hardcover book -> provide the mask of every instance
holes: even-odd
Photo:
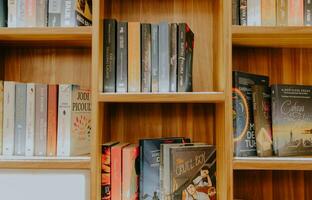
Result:
[[[170,77],[169,79],[170,73],[170,60],[169,56],[170,50],[170,31],[168,22],[163,22],[159,24],[159,92],[169,92],[170,90]]]
[[[141,58],[142,74],[142,80],[141,84],[142,92],[151,92],[151,82],[152,74],[151,76],[152,70],[151,72],[152,68],[151,63],[152,62],[151,57],[151,24],[147,24],[143,23],[142,25],[141,23],[141,52],[142,60]]]
[[[159,33],[158,24],[152,24],[151,30],[152,44],[152,54],[151,52],[152,60],[152,92],[158,92],[159,90]]]
[[[47,155],[50,156],[56,156],[57,138],[57,119],[58,99],[58,85],[48,85],[48,110],[47,117],[48,121],[47,134]]]
[[[288,25],[291,26],[302,26],[303,24],[303,14],[303,1],[301,0],[300,1],[296,0],[288,0]]]
[[[171,25],[170,23],[170,78],[170,92],[177,92],[177,80],[178,82],[177,74],[177,70],[178,64],[177,60],[178,54],[177,56],[178,46],[178,26],[176,23],[172,23]]]
[[[277,24],[275,25],[280,26],[287,26],[288,24],[288,0],[277,0]]]
[[[239,25],[239,19],[240,15],[239,10],[239,6],[240,0],[232,0],[232,25]]]
[[[271,95],[270,88],[263,85],[254,85],[253,87],[252,85],[253,105],[253,112],[254,118],[256,143],[257,151],[257,155],[261,157],[268,156],[272,156],[273,148],[272,150],[273,145],[272,136],[271,110]]]
[[[240,25],[245,26],[247,26],[247,0],[240,0]]]
[[[7,155],[9,156],[13,155],[14,151],[14,135],[15,109],[15,82],[8,81],[4,81],[4,87],[3,108],[3,155]]]
[[[234,149],[234,155],[243,157],[248,156],[256,156],[257,154],[255,135],[254,126],[252,94],[252,85],[263,85],[268,86],[269,82],[269,78],[266,76],[257,75],[235,71],[233,71],[233,87],[232,98],[233,102],[232,106],[233,112]]]
[[[304,0],[304,25],[309,26],[311,26],[312,24],[312,0]]]
[[[39,27],[46,27],[48,24],[48,0],[34,0],[36,3],[36,25],[34,26]]]
[[[35,128],[35,84],[33,83],[27,83],[27,94],[26,117],[26,150],[25,155],[28,156],[33,156],[34,154],[34,148]]]
[[[62,1],[60,0],[49,0],[48,11],[48,26],[50,27],[54,27],[61,26],[61,17]]]
[[[7,15],[8,7],[8,0],[2,0],[0,3],[0,27],[7,27],[8,13]]]
[[[91,26],[92,24],[92,0],[76,0],[75,10],[75,14],[76,24],[79,26]]]
[[[311,105],[312,99],[312,86],[294,85],[272,85],[272,118],[273,140],[273,145],[274,151],[277,156],[295,156],[312,155],[312,109]]]
[[[127,92],[128,90],[128,23],[126,22],[118,22],[117,25],[117,60],[116,89],[117,92]]]
[[[261,24],[261,0],[247,0],[247,25],[250,26],[260,26]]]
[[[276,26],[276,1],[268,0],[261,0],[261,25],[264,26]]]

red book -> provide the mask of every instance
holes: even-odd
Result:
[[[123,148],[122,161],[122,199],[129,200],[137,200],[139,199],[139,195],[138,191],[139,187],[138,188],[139,182],[139,177],[136,168],[136,160],[138,159],[139,155],[139,146],[136,144],[132,144]]]
[[[122,200],[122,156],[122,152],[123,148],[130,144],[128,143],[121,143],[112,147],[111,152],[111,196],[113,200]]]
[[[58,85],[48,85],[48,103],[47,130],[47,155],[50,156],[56,156],[57,138],[57,125],[58,101]]]

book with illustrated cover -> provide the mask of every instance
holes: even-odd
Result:
[[[312,155],[312,109],[311,105],[312,99],[312,86],[296,85],[272,85],[271,89],[272,101],[272,119],[273,141],[273,145],[274,151],[277,156],[295,156]]]
[[[92,24],[92,0],[76,0],[75,9],[75,14],[76,24],[79,26],[91,26]]]

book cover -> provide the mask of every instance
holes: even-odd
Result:
[[[3,155],[13,156],[14,152],[14,130],[15,124],[14,126],[15,120],[15,82],[9,81],[4,81],[4,87],[3,108]]]
[[[151,63],[151,24],[148,24],[145,23],[141,24],[141,65],[142,69],[141,70],[142,74],[141,76],[142,80],[141,84],[142,92],[151,92],[151,73],[152,68]]]
[[[152,46],[152,54],[151,52],[152,60],[152,92],[158,92],[159,90],[159,33],[158,24],[152,24],[151,28]]]
[[[104,44],[103,48],[104,56],[103,61],[104,65],[103,74],[104,83],[103,88],[104,88],[104,92],[115,92],[116,90],[116,20],[114,19],[104,19]]]
[[[76,24],[79,26],[91,26],[92,24],[92,0],[76,0],[75,10],[75,14]]]
[[[2,0],[0,3],[0,27],[7,27],[8,23],[7,25],[8,17],[8,0]]]
[[[247,0],[247,25],[250,26],[261,26],[261,0]]]
[[[304,25],[309,26],[311,26],[312,24],[312,0],[304,0]]]
[[[183,143],[185,140],[185,138],[178,137],[176,138],[169,138],[147,139],[143,139],[139,141],[140,151],[140,199],[160,198],[160,181],[159,177],[160,169],[160,145],[166,143]]]
[[[17,27],[17,0],[8,0],[8,27]]]
[[[101,165],[101,199],[104,200],[113,200],[111,194],[111,148],[115,145],[119,143],[117,142],[110,142],[102,145]]]
[[[136,144],[131,144],[123,148],[122,159],[122,199],[125,200],[138,200],[139,198],[139,184],[138,167],[136,166],[138,162],[139,154],[139,146]]]
[[[15,87],[15,122],[15,126],[14,131],[15,129],[14,142],[14,155],[23,156],[25,155],[26,134],[26,91],[27,85],[23,83],[17,83]]]
[[[240,3],[240,0],[232,0],[232,25],[239,25],[239,20],[240,14],[239,15],[240,10],[239,12],[240,6],[239,7]]]
[[[111,191],[111,195],[114,199],[115,200],[122,200],[122,169],[123,153],[123,148],[124,148],[130,144],[128,143],[119,143],[111,148]]]
[[[234,155],[243,157],[248,156],[256,156],[257,154],[255,135],[254,126],[253,109],[252,104],[252,85],[264,85],[268,86],[269,82],[269,78],[266,76],[257,75],[235,71],[233,73],[233,84],[232,97],[233,105],[232,103],[233,115],[233,123],[234,145]]]
[[[168,22],[161,22],[159,25],[159,92],[169,92],[170,90],[170,28]]]
[[[273,145],[274,151],[277,156],[295,156],[312,155],[312,107],[310,106],[312,101],[312,86],[294,85],[272,85],[271,89],[272,101],[272,119],[273,141]]]
[[[240,25],[245,26],[247,26],[247,0],[240,0]]]
[[[303,7],[303,1],[301,0],[288,0],[288,26],[302,26],[303,24],[303,14],[304,16]]]
[[[48,0],[36,0],[36,7],[35,5],[36,13],[36,19],[35,26],[38,27],[46,27],[48,24]]]
[[[268,0],[261,0],[261,25],[264,26],[276,26],[276,1]]]
[[[170,78],[170,92],[177,92],[177,65],[178,65],[177,61],[178,41],[178,26],[176,23],[172,23],[171,25],[170,23]]]
[[[33,83],[27,83],[27,97],[26,103],[27,101],[26,108],[26,150],[25,155],[28,156],[33,156],[34,154],[34,148],[35,128],[35,84]]]
[[[287,26],[288,24],[288,0],[277,0],[277,20],[276,25],[279,26]]]
[[[183,147],[179,146],[175,146],[170,148],[170,165],[171,193],[168,199],[177,200],[203,199],[207,200],[212,199],[216,199],[216,151],[214,146],[210,145],[204,145],[186,145]]]
[[[3,112],[4,96],[4,90],[3,81],[0,80],[0,155],[2,155],[3,147]]]
[[[62,1],[60,0],[49,0],[48,11],[48,26],[51,27],[57,27],[61,26],[61,17]]]
[[[140,92],[141,90],[141,61],[140,38],[141,38],[140,33],[140,23],[138,22],[129,22],[128,25],[128,92]]]
[[[75,10],[75,6],[76,0],[62,0],[61,20],[61,27],[74,27],[76,24]]]
[[[35,92],[36,90],[35,97],[35,150],[35,156],[46,156],[47,154],[47,85],[45,84],[36,84],[35,87]]]
[[[57,126],[58,98],[58,85],[48,85],[48,106],[47,104],[48,110],[47,117],[48,121],[47,128],[47,156],[56,156],[57,138]]]
[[[192,92],[193,88],[192,87],[192,72],[193,59],[194,37],[194,33],[193,33],[188,25],[184,23],[180,23],[178,29],[178,81],[178,92]]]
[[[253,87],[252,85],[253,105],[253,110],[255,129],[256,144],[257,150],[257,155],[261,157],[270,156],[272,156],[273,148],[272,150],[273,145],[272,136],[271,110],[271,93],[270,88],[263,85],[254,85]]]
[[[117,22],[117,64],[116,87],[116,91],[121,93],[129,91],[128,90],[128,23],[126,22]]]

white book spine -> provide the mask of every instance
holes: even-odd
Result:
[[[4,92],[3,121],[3,155],[13,155],[14,151],[14,134],[15,106],[15,83],[6,81],[4,83]]]
[[[69,84],[60,84],[59,87],[59,92],[58,113],[58,123],[57,144],[57,156],[70,156],[70,146],[71,126],[71,107],[72,91],[73,85]]]
[[[8,27],[16,27],[17,25],[17,0],[8,0]]]
[[[248,0],[247,3],[247,25],[250,26],[260,26],[261,24],[261,0]]]
[[[26,156],[33,156],[34,154],[34,140],[35,134],[34,136],[35,126],[35,84],[33,83],[28,83],[27,86],[27,95],[26,114],[26,150],[25,152]]]

